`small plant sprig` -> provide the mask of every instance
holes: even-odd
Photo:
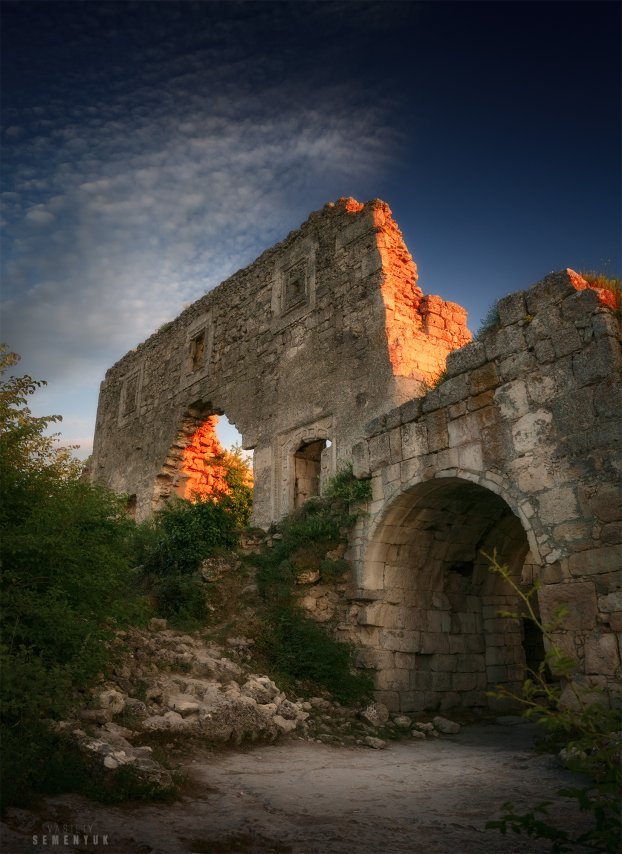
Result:
[[[520,696],[501,686],[492,696],[519,701],[523,707],[525,717],[531,718],[548,731],[551,747],[560,751],[568,768],[586,774],[592,781],[585,787],[568,787],[558,790],[558,795],[576,800],[579,810],[590,815],[591,823],[588,829],[574,836],[567,830],[556,827],[549,816],[550,801],[541,803],[524,813],[517,812],[510,801],[502,805],[500,819],[488,822],[485,828],[495,829],[505,835],[508,829],[531,838],[550,840],[550,854],[572,851],[574,846],[581,845],[587,850],[611,852],[617,850],[620,838],[620,796],[622,789],[622,776],[620,758],[622,744],[620,712],[608,708],[604,696],[591,686],[582,687],[577,662],[563,653],[554,641],[554,632],[562,628],[567,610],[563,605],[556,610],[550,623],[543,623],[535,607],[540,581],[536,582],[528,591],[524,591],[511,576],[509,568],[499,563],[495,551],[491,556],[482,552],[492,572],[499,574],[519,598],[521,612],[500,612],[500,616],[531,620],[542,632],[546,649],[545,658],[536,671],[529,670]],[[566,687],[565,702],[561,702],[561,685],[548,677],[550,672]]]

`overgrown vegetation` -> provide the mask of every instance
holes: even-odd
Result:
[[[71,739],[50,725],[83,703],[110,659],[114,631],[126,625],[141,625],[156,612],[183,629],[203,627],[211,612],[209,596],[217,596],[218,578],[204,580],[200,567],[206,558],[230,554],[237,544],[241,527],[248,523],[253,495],[241,456],[228,452],[217,463],[226,465],[229,493],[215,500],[173,501],[150,521],[138,525],[126,514],[124,498],[80,480],[81,464],[45,432],[59,417],[34,417],[27,404],[42,383],[29,377],[5,377],[19,357],[0,349],[0,533],[2,537],[0,676],[0,722],[3,805],[25,805],[36,792],[78,791],[105,801],[159,796],[163,793],[142,781],[133,769],[123,768],[105,776],[85,762]],[[258,559],[261,609],[257,644],[258,654],[273,674],[293,683],[331,691],[338,700],[351,703],[370,694],[371,682],[351,669],[351,649],[301,612],[292,589],[301,568],[317,567],[322,580],[338,579],[348,566],[339,555],[329,553],[343,543],[356,517],[356,507],[370,498],[370,482],[356,480],[347,466],[331,481],[327,497],[310,502],[280,525],[282,537]]]
[[[303,612],[294,594],[295,581],[301,573],[318,572],[320,580],[329,581],[342,576],[348,565],[339,556],[330,556],[343,544],[357,517],[357,504],[370,499],[370,482],[356,480],[349,465],[341,470],[331,481],[324,497],[310,500],[300,509],[283,520],[278,529],[281,538],[274,541],[273,546],[254,558],[259,567],[258,580],[260,594],[266,606],[266,618],[256,642],[256,649],[263,663],[286,683],[297,683],[311,690],[327,690],[341,703],[356,703],[371,695],[372,681],[368,676],[353,670],[353,651],[347,644],[337,641],[324,626],[318,624]]]
[[[157,615],[170,620],[173,626],[187,630],[196,629],[206,621],[208,614],[207,589],[200,571],[202,561],[218,553],[230,551],[237,546],[241,529],[248,524],[252,508],[252,488],[249,484],[248,468],[239,451],[225,451],[213,459],[214,464],[225,471],[225,481],[229,491],[216,497],[195,497],[194,501],[173,499],[161,510],[138,527],[136,539],[142,586],[149,593]]]
[[[486,555],[492,571],[502,576],[520,599],[522,614],[502,612],[501,616],[531,620],[539,629],[545,640],[546,654],[537,671],[530,671],[518,698],[506,689],[499,690],[494,696],[519,700],[523,707],[525,716],[536,721],[546,733],[545,745],[556,752],[562,751],[567,767],[587,775],[591,781],[588,785],[562,788],[556,794],[575,800],[579,809],[589,817],[590,824],[587,829],[576,833],[555,824],[554,817],[549,814],[550,801],[537,804],[526,812],[518,812],[510,801],[503,804],[501,818],[487,823],[487,828],[498,829],[504,836],[510,828],[515,833],[551,841],[551,854],[572,851],[577,844],[588,850],[611,852],[617,850],[621,834],[620,808],[622,789],[622,714],[617,710],[609,708],[605,697],[592,686],[582,687],[576,661],[563,653],[554,640],[554,633],[562,628],[566,610],[563,606],[557,609],[550,623],[542,623],[534,605],[539,583],[525,593],[511,577],[508,567],[500,565],[494,555]],[[561,703],[562,686],[568,686],[571,696]],[[550,681],[548,673],[553,673],[559,681]]]
[[[49,424],[59,420],[58,416],[36,418],[27,405],[30,396],[43,384],[28,376],[4,378],[6,373],[19,359],[2,347],[0,357],[0,531],[2,538],[0,677],[0,730],[2,737],[2,793],[13,803],[25,802],[30,792],[46,784],[47,770],[58,758],[59,740],[50,734],[45,719],[57,719],[64,715],[78,694],[91,684],[107,659],[107,643],[116,624],[127,619],[140,620],[146,605],[133,589],[132,524],[125,515],[122,502],[109,492],[79,481],[80,465],[67,449],[58,449],[54,437],[43,435]]]

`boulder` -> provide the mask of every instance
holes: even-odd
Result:
[[[433,717],[432,723],[437,731],[444,734],[457,734],[461,728],[459,724],[441,716]]]
[[[382,739],[371,736],[366,736],[363,740],[363,744],[373,749],[385,749],[387,746],[387,742]]]
[[[372,726],[378,727],[386,724],[389,719],[389,709],[383,703],[371,702],[360,714],[361,718]]]

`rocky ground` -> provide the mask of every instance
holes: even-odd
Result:
[[[200,634],[186,635],[168,629],[164,620],[152,620],[149,629],[117,633],[115,663],[74,718],[59,726],[74,739],[97,773],[110,782],[126,766],[157,791],[172,789],[175,797],[163,802],[129,802],[109,807],[72,794],[46,798],[31,810],[9,809],[2,827],[2,852],[17,854],[43,847],[78,852],[106,850],[127,854],[224,854],[228,852],[291,852],[296,854],[372,852],[447,852],[463,854],[486,852],[540,852],[548,849],[521,837],[505,838],[483,827],[506,799],[529,806],[552,797],[556,790],[573,779],[557,760],[531,751],[533,730],[519,718],[499,718],[495,723],[462,725],[444,717],[415,718],[392,714],[379,702],[359,709],[345,708],[325,697],[286,696],[269,677],[252,671],[249,638],[231,636],[218,645]],[[569,802],[557,807],[564,827],[579,820]]]
[[[268,676],[254,673],[248,662],[252,641],[242,637],[227,638],[226,649],[197,634],[187,636],[167,628],[166,620],[152,619],[149,629],[117,632],[115,660],[109,679],[102,678],[87,703],[71,720],[64,721],[57,727],[76,741],[85,757],[104,774],[128,765],[147,783],[163,790],[174,786],[173,775],[154,758],[163,752],[170,758],[186,751],[189,744],[213,746],[271,743],[287,735],[323,743],[359,745],[382,750],[388,741],[404,737],[422,740],[460,731],[460,725],[443,717],[419,721],[405,715],[390,715],[387,707],[375,702],[362,709],[346,708],[325,697],[287,697]]]
[[[117,806],[98,805],[74,795],[47,798],[33,811],[11,809],[3,829],[3,852],[17,854],[43,847],[43,834],[50,850],[53,833],[75,828],[90,835],[88,843],[62,845],[63,851],[80,852],[106,850],[127,854],[225,854],[229,852],[289,852],[293,854],[391,854],[403,851],[424,854],[539,854],[549,848],[520,836],[505,837],[484,827],[506,799],[524,807],[552,798],[557,789],[577,780],[551,757],[532,752],[533,728],[515,719],[502,719],[497,723],[467,725],[457,734],[389,742],[385,750],[373,750],[361,745],[343,746],[299,739],[284,743],[219,750],[194,747],[175,763],[188,775],[180,798],[171,803],[129,803]],[[570,801],[559,801],[551,810],[563,828],[581,821]]]

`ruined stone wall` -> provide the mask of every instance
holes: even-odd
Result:
[[[255,523],[265,526],[293,508],[295,487],[295,454],[303,445],[323,441],[320,481],[336,470],[338,459],[347,459],[364,422],[419,393],[422,381],[430,381],[443,367],[447,352],[469,340],[464,309],[436,298],[424,297],[417,285],[417,271],[386,204],[376,200],[363,205],[345,198],[311,215],[302,227],[189,307],[181,315],[127,355],[108,371],[100,392],[92,466],[92,479],[134,497],[137,518],[144,518],[170,494],[183,492],[180,476],[185,449],[208,416],[225,413],[241,433],[245,449],[254,449]]]
[[[499,616],[499,610],[515,610],[517,597],[489,569],[482,552],[496,555],[525,587],[540,578],[539,607],[546,622],[560,604],[569,610],[554,638],[564,651],[581,663],[583,685],[606,688],[619,702],[622,644],[622,504],[620,500],[622,369],[619,322],[607,296],[591,290],[572,270],[551,275],[528,291],[513,294],[499,301],[499,323],[482,337],[447,357],[447,379],[423,398],[414,399],[374,420],[353,450],[355,475],[372,478],[373,500],[354,537],[349,554],[356,567],[349,616],[340,626],[341,634],[358,644],[360,664],[375,668],[378,696],[394,710],[488,705],[487,691],[500,684],[511,689],[519,686],[527,664],[539,655],[528,624]]]

